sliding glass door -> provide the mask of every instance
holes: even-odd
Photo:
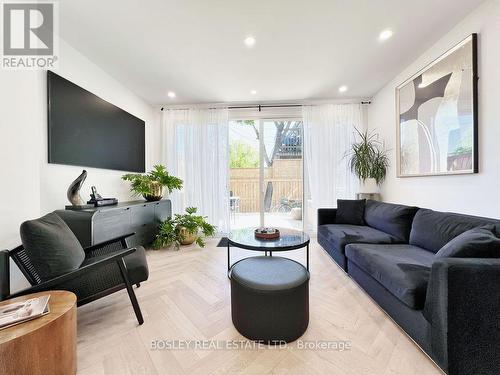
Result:
[[[231,228],[267,226],[302,229],[303,172],[302,149],[302,120],[272,119],[268,120],[243,120],[231,121],[229,127],[230,167],[230,198]]]
[[[260,226],[260,143],[257,136],[259,129],[259,122],[252,120],[242,120],[229,122],[229,161],[230,199],[229,203],[230,209],[230,229],[256,226]]]

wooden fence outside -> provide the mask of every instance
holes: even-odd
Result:
[[[264,183],[264,190],[267,186],[268,182],[272,182],[273,190],[271,205],[271,211],[276,211],[280,205],[280,200],[285,199],[301,202],[303,197],[302,168],[302,161],[299,159],[289,160],[274,160],[273,167],[265,168]],[[239,197],[239,212],[246,213],[255,212],[259,212],[259,168],[238,168],[230,170],[230,190],[234,196]]]

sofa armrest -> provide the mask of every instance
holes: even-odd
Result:
[[[425,314],[431,323],[432,351],[434,357],[438,364],[450,374],[492,374],[500,368],[500,304],[500,259],[456,258],[446,258],[433,263],[426,297]]]
[[[317,217],[318,227],[319,225],[330,224],[334,224],[336,220],[336,215],[337,209],[335,208],[319,208],[317,213]]]

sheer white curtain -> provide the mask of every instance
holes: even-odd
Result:
[[[180,213],[187,207],[193,206],[198,208],[198,213],[208,217],[208,221],[217,227],[219,233],[227,233],[229,229],[228,159],[228,108],[212,109],[203,108],[179,109],[172,109],[164,110],[162,120],[162,143],[163,161],[171,173],[184,180],[184,186],[182,190],[174,193],[170,196],[174,213]]]
[[[355,137],[355,127],[363,131],[365,127],[362,104],[327,104],[320,105],[303,106],[304,146],[304,172],[305,200],[304,225],[305,229],[312,232],[316,231],[317,217],[317,209],[323,207],[336,207],[336,200],[353,198],[358,184],[357,179],[350,171],[346,155],[349,151]]]

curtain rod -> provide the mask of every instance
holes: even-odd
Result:
[[[252,108],[258,109],[259,112],[261,112],[262,108],[286,108],[297,107],[301,107],[304,105],[302,104],[285,104],[281,105],[275,104],[277,105],[260,105],[238,106],[228,106],[228,109],[254,109]],[[363,101],[359,104],[366,105],[371,104],[371,101]],[[190,108],[172,108],[175,110],[185,110]],[[218,109],[214,107],[212,108],[207,108],[210,109]],[[161,111],[165,110],[162,106]]]

